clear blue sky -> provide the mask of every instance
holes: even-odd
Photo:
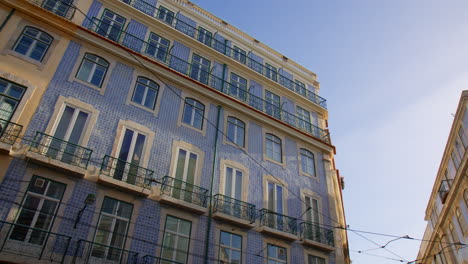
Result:
[[[195,3],[318,74],[321,85],[321,95],[328,99],[329,119],[333,142],[337,149],[337,167],[346,179],[344,198],[347,221],[351,228],[418,238],[422,238],[425,227],[424,213],[451,125],[461,91],[468,88],[468,1],[464,0],[380,0],[293,0],[289,1],[269,0],[194,0]],[[408,261],[415,260],[420,242],[400,240],[389,244],[387,248]],[[395,261],[351,252],[353,264],[399,263]],[[363,238],[349,232],[350,250],[365,250],[377,247]],[[386,244],[391,238],[363,235],[380,244]],[[397,258],[381,248],[367,253]]]

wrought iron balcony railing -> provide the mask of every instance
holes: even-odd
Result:
[[[132,264],[138,264],[138,253],[136,252],[125,250],[121,248],[102,244],[84,240],[79,240],[75,249],[75,263],[79,264],[98,263],[109,263]]]
[[[47,230],[32,227],[25,225],[2,221],[0,221],[1,237],[3,241],[0,248],[0,256],[4,254],[12,255],[16,255],[19,262],[23,258],[30,260],[33,264],[33,259],[38,260],[44,260],[51,263],[64,263],[64,261],[70,246],[71,237],[51,232]]]
[[[232,48],[225,42],[221,41],[201,30],[179,19],[175,16],[171,16],[165,13],[155,6],[142,0],[120,0],[123,2],[146,14],[154,17],[159,20],[161,20],[170,26],[212,48],[218,52],[243,64],[253,70],[278,83],[292,91],[302,96],[312,102],[326,109],[327,107],[325,98],[321,97],[310,90],[292,80],[279,72],[279,71],[265,66],[260,62]]]
[[[441,200],[442,204],[444,204],[447,197],[450,191],[453,181],[453,179],[448,179],[446,180],[442,180],[439,189],[439,196]]]
[[[13,145],[16,141],[20,134],[23,128],[22,126],[6,120],[0,118],[0,141],[1,143],[5,143],[11,145]]]
[[[37,131],[29,150],[49,158],[82,168],[86,169],[88,165],[90,158],[92,154],[92,150],[69,142]]]
[[[323,244],[334,247],[334,240],[333,231],[328,229],[323,228],[313,223],[305,222],[301,222],[300,225],[301,234],[302,238],[317,242]]]
[[[69,20],[71,20],[74,16],[76,9],[76,8],[73,4],[73,0],[28,0],[28,1],[49,11],[57,15],[65,18]]]
[[[260,220],[261,226],[265,226],[280,231],[288,233],[295,235],[297,235],[297,219],[295,218],[284,215],[274,212],[271,211],[267,209],[263,209],[261,210],[260,211]]]
[[[110,177],[116,180],[147,189],[150,189],[151,184],[153,181],[153,171],[125,161],[106,155],[103,159],[101,165],[100,174]]]
[[[164,176],[162,180],[161,193],[168,195],[173,198],[206,208],[207,206],[208,190],[203,188],[180,180],[168,176]]]
[[[222,213],[241,219],[246,220],[252,223],[255,221],[256,215],[256,209],[255,205],[250,204],[230,197],[220,194],[218,194],[213,197],[214,199],[214,211]]]
[[[169,260],[153,256],[149,255],[147,255],[142,258],[142,264],[182,264],[184,263]]]
[[[294,127],[327,143],[330,143],[330,137],[328,132],[312,124],[311,121],[302,118],[281,108],[281,107],[251,93],[244,87],[227,81],[219,77],[212,73],[212,69],[205,69],[197,64],[193,64],[175,56],[170,54],[168,49],[164,49],[128,33],[112,25],[106,23],[94,17],[87,28],[102,36],[119,43],[149,58],[157,61],[191,78],[247,104],[254,108]]]

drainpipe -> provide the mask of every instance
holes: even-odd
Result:
[[[217,155],[218,138],[219,132],[220,114],[222,107],[223,106],[218,105],[217,110],[217,116],[216,131],[214,143],[213,161],[212,163],[211,184],[210,189],[208,205],[208,214],[207,229],[205,241],[205,247],[204,264],[208,264],[209,246],[209,241],[211,228],[212,216],[212,201],[213,189],[215,172],[216,168],[215,167]]]
[[[15,10],[14,7],[9,13],[5,19],[0,26],[0,31],[2,31],[2,30],[13,14],[14,14]]]

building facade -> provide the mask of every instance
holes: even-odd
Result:
[[[341,190],[342,182],[334,163],[335,148],[332,144],[328,130],[326,100],[318,95],[319,87],[315,74],[187,0],[0,0],[0,217],[0,260],[9,263],[217,263],[298,263],[321,264],[350,263]]]
[[[463,91],[452,126],[437,175],[427,207],[425,219],[428,223],[426,229],[420,248],[416,263],[433,264],[443,264],[468,263],[468,227],[467,223],[468,215],[468,186],[467,175],[468,153],[466,150],[468,146],[468,91]]]

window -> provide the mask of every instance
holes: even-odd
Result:
[[[312,255],[308,255],[308,264],[326,264],[325,259],[317,256]]]
[[[207,85],[210,72],[210,61],[196,54],[193,54],[192,59],[191,69],[190,73],[190,77]]]
[[[456,211],[456,217],[461,230],[464,235],[468,230],[467,229],[467,227],[468,227],[465,219],[464,216],[461,211],[460,208],[457,208]]]
[[[9,121],[13,115],[26,89],[25,87],[11,82],[4,79],[0,78],[0,119],[4,120]],[[0,127],[0,132],[3,131],[3,127]]]
[[[175,161],[175,169],[173,175],[174,181],[171,196],[177,199],[183,200],[187,202],[192,202],[194,198],[198,199],[199,197],[197,195],[193,195],[192,191],[196,181],[198,164],[198,154],[185,149],[179,148],[177,151],[177,157]]]
[[[458,155],[461,160],[462,160],[465,152],[465,149],[463,145],[461,144],[463,144],[460,139],[461,138],[456,137],[454,144],[455,146],[455,150],[456,150]]]
[[[241,100],[246,101],[247,97],[247,80],[244,78],[234,73],[231,73],[230,79],[229,94]]]
[[[174,12],[173,12],[162,6],[159,6],[159,10],[157,14],[157,18],[171,25],[174,18]]]
[[[268,244],[267,247],[267,263],[270,264],[276,264],[287,263],[287,249],[282,247],[270,244]]]
[[[117,153],[117,161],[115,167],[115,171],[112,178],[119,180],[124,181],[131,184],[137,184],[139,185],[144,184],[145,179],[138,175],[138,167],[142,165],[145,144],[146,142],[146,135],[140,133],[129,128],[125,128],[125,132],[121,140],[119,149]]]
[[[52,12],[60,16],[65,17],[66,17],[72,5],[69,3],[67,2],[71,2],[73,1],[55,0],[45,0],[42,4],[42,6],[43,8]]]
[[[268,63],[266,63],[265,66],[266,73],[265,76],[275,81],[277,81],[277,68]]]
[[[18,39],[13,49],[16,52],[37,61],[42,61],[53,40],[53,38],[48,34],[35,28],[29,27],[25,27],[22,33]]]
[[[125,18],[107,9],[105,9],[102,15],[101,20],[99,23],[96,33],[109,39],[114,41],[119,42],[120,36],[123,31],[123,30],[126,20]]]
[[[166,61],[167,55],[169,50],[170,42],[170,41],[156,34],[151,32],[148,40],[148,44],[145,53],[161,61]]]
[[[233,51],[233,58],[238,61],[244,64],[246,64],[246,51],[236,46],[234,46]]]
[[[320,223],[319,212],[319,202],[316,198],[309,196],[305,196],[305,203],[308,208],[310,208],[305,215],[306,219],[306,221],[311,223],[318,224]]]
[[[452,222],[449,222],[449,229],[452,240],[452,244],[453,243],[455,244],[460,242],[460,241],[458,237],[457,232]],[[452,245],[457,249],[459,249],[459,246],[457,245]]]
[[[208,46],[211,46],[212,40],[212,34],[211,32],[207,30],[202,27],[199,27],[198,32],[198,41],[202,42],[203,43]]]
[[[436,225],[438,220],[438,216],[436,208],[435,207],[432,211],[431,215],[430,216],[432,226],[434,229]]]
[[[298,122],[299,128],[305,130],[309,132],[312,132],[311,121],[311,117],[310,112],[298,106],[296,106],[296,112],[299,119]]]
[[[106,74],[109,67],[109,63],[102,58],[92,54],[86,53],[82,61],[79,69],[77,73],[76,78],[82,81],[90,83],[98,87],[101,87]]]
[[[284,199],[283,186],[273,182],[268,181],[267,184],[267,209],[274,212],[281,214],[284,214]]]
[[[243,173],[242,171],[232,167],[226,166],[225,177],[224,195],[238,200],[242,200],[242,193],[243,177]]]
[[[458,169],[460,165],[461,161],[461,159],[459,155],[458,154],[455,149],[453,149],[451,154],[452,160],[454,164],[456,169]]]
[[[307,95],[307,91],[305,85],[305,84],[298,80],[295,80],[295,82],[296,92],[304,96],[306,96]]]
[[[267,90],[265,90],[265,99],[266,103],[265,107],[266,113],[278,119],[280,119],[281,115],[280,102],[280,97],[277,95]]]
[[[81,164],[80,160],[75,160],[76,158],[80,159],[83,153],[77,153],[77,145],[80,145],[90,114],[87,112],[78,108],[68,105],[64,105],[63,110],[61,113],[60,119],[57,124],[48,148],[46,155],[55,159],[68,163],[74,163]]]
[[[171,216],[167,216],[166,219],[164,234],[161,253],[162,264],[168,264],[173,263],[172,261],[179,263],[187,263],[187,259],[189,251],[190,238],[191,228],[191,222],[178,218]]]
[[[468,189],[465,189],[463,195],[463,196],[465,203],[465,204],[468,209]]]
[[[191,98],[186,98],[185,101],[183,112],[182,122],[191,126],[192,126],[201,130],[203,127],[203,122],[205,107],[203,104],[198,101]]]
[[[225,264],[241,264],[242,262],[241,258],[242,252],[242,236],[227,232],[221,230],[220,235],[220,247],[219,256],[220,262],[218,263]]]
[[[122,250],[124,246],[133,209],[133,205],[119,200],[108,197],[104,197],[100,215],[94,240],[93,248],[91,254],[93,257],[102,258],[113,261],[119,261],[121,258]]]
[[[459,132],[458,130],[458,134],[462,142],[464,147],[467,148],[468,146],[468,139],[466,134],[463,128],[464,127],[460,127]]]
[[[10,234],[9,238],[15,240],[22,241],[38,245],[42,245],[48,237],[47,233],[50,229],[55,217],[64,193],[66,186],[65,184],[61,183],[37,176],[33,176],[30,182],[15,222],[19,226],[14,226]]]
[[[136,83],[134,92],[132,97],[132,101],[140,105],[142,105],[152,110],[154,110],[156,103],[157,98],[159,89],[159,85],[156,83],[146,78],[142,77],[138,77]]]
[[[282,143],[281,139],[271,134],[266,134],[266,154],[267,158],[271,159],[278,162],[282,163]]]
[[[311,152],[305,149],[300,149],[301,166],[302,172],[312,176],[316,176],[315,167],[315,161],[314,154]]]
[[[240,120],[236,118],[228,116],[227,121],[227,138],[230,142],[234,143],[239,146],[245,147],[245,123]]]

